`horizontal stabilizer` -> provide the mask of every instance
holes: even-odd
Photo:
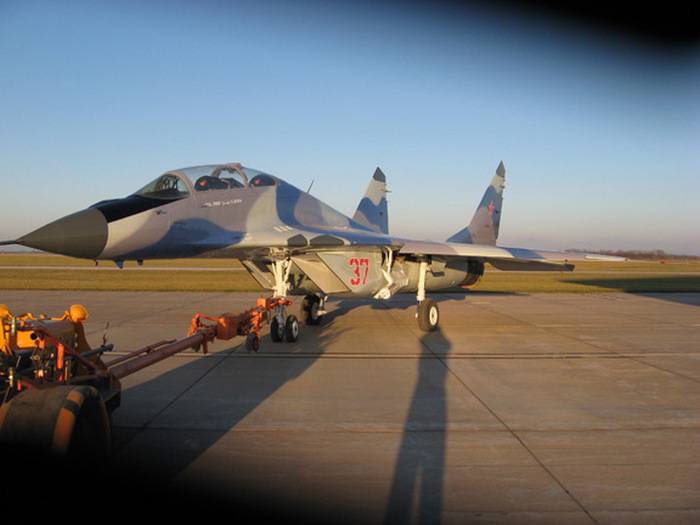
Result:
[[[0,246],[18,244],[18,241],[16,240],[9,240],[5,241],[0,241]]]
[[[574,270],[574,265],[567,263],[550,262],[523,260],[491,259],[486,259],[491,265],[500,270],[507,271],[551,271],[568,272]]]
[[[630,260],[625,257],[605,255],[599,254],[584,254],[585,260],[597,261],[606,262],[624,262]]]

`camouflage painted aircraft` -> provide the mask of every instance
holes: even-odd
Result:
[[[276,296],[304,295],[303,308],[306,324],[315,325],[321,320],[328,295],[342,295],[387,300],[397,293],[415,293],[418,305],[416,315],[420,329],[431,332],[439,325],[438,303],[426,297],[426,292],[474,285],[483,275],[485,262],[503,270],[572,270],[571,261],[604,257],[560,252],[497,247],[506,169],[501,162],[469,225],[442,242],[418,241],[389,236],[386,178],[378,167],[352,219],[278,177],[233,163],[193,167],[166,172],[130,196],[119,199],[103,201],[44,226],[16,240],[0,244],[18,244],[68,256],[98,260],[111,260],[121,267],[126,260],[190,257],[222,249],[239,259],[253,278]],[[272,321],[273,340],[295,340],[298,334],[298,321],[281,309]]]

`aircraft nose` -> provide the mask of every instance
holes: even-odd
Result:
[[[94,259],[98,257],[106,245],[108,236],[108,224],[106,218],[99,210],[92,208],[69,215],[48,224],[18,239],[19,244],[45,251],[74,257]]]

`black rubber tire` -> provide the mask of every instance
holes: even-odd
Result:
[[[0,449],[33,451],[67,459],[77,466],[88,466],[93,469],[100,468],[106,464],[111,451],[111,425],[106,407],[99,393],[94,387],[62,385],[44,389],[30,389],[19,394],[0,408]]]
[[[320,298],[316,295],[310,294],[305,296],[303,303],[304,318],[306,326],[311,326],[320,324],[321,316],[316,315],[314,318],[313,312],[318,310],[320,303]]]
[[[245,345],[247,351],[255,353],[259,351],[260,345],[260,340],[256,333],[251,332],[247,335]]]
[[[282,342],[284,338],[285,334],[285,329],[284,325],[280,323],[277,316],[274,316],[271,322],[270,327],[270,336],[273,342]]]
[[[299,324],[297,318],[293,315],[289,315],[286,320],[284,332],[286,341],[292,343],[298,341],[299,331]]]
[[[428,299],[419,302],[417,316],[419,329],[425,332],[429,332],[437,330],[439,323],[439,317],[440,317],[438,305],[435,301]]]

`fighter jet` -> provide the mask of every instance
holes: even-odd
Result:
[[[483,276],[486,262],[502,270],[535,270],[572,271],[574,260],[606,258],[599,256],[496,246],[501,218],[505,180],[505,166],[500,163],[469,224],[443,242],[416,241],[389,235],[386,175],[377,167],[352,219],[308,193],[275,176],[234,163],[191,167],[166,172],[126,198],[103,201],[53,222],[15,240],[0,243],[17,244],[72,257],[113,261],[121,267],[124,261],[189,257],[223,249],[239,260],[254,279],[275,297],[304,296],[303,309],[306,325],[318,324],[325,312],[327,296],[370,297],[384,301],[399,293],[415,293],[417,302],[416,316],[420,330],[431,331],[439,326],[439,304],[427,297],[427,292],[474,285]],[[273,339],[281,340],[284,333],[284,309],[274,315],[280,320],[273,324]]]

